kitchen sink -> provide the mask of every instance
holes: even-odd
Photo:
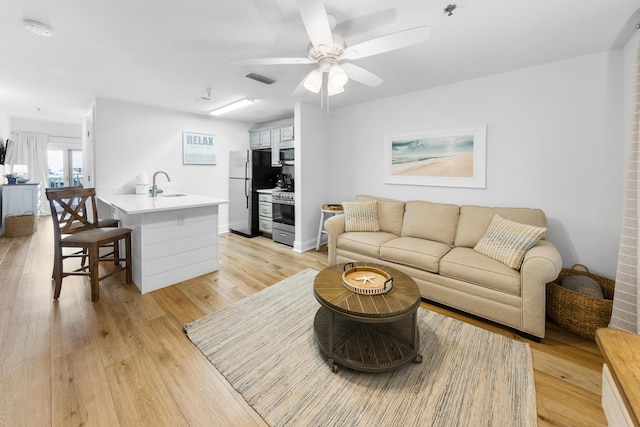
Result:
[[[166,194],[160,193],[162,194],[158,194],[158,197],[178,197],[187,196],[187,194],[180,193],[176,193]]]

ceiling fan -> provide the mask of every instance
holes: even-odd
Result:
[[[307,52],[307,57],[281,57],[232,60],[238,64],[275,65],[292,64],[318,64],[303,79],[291,95],[301,94],[305,89],[318,94],[323,88],[327,96],[331,96],[344,92],[344,86],[350,79],[371,87],[379,86],[383,81],[380,77],[369,71],[348,61],[355,60],[379,54],[409,46],[427,40],[429,36],[429,29],[426,25],[397,32],[369,40],[349,47],[342,38],[332,32],[337,22],[333,15],[328,15],[322,0],[296,0],[303,24],[311,42]]]

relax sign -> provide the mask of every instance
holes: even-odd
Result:
[[[214,141],[214,135],[189,132],[183,131],[183,164],[216,164],[215,146]]]

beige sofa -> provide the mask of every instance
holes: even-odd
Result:
[[[541,338],[545,337],[545,310],[546,284],[556,279],[562,268],[561,256],[555,246],[543,237],[527,252],[519,269],[514,269],[473,249],[488,228],[495,214],[517,222],[546,228],[546,216],[542,210],[525,208],[499,208],[432,203],[425,201],[400,201],[369,196],[357,196],[356,201],[377,200],[377,213],[380,231],[345,232],[345,215],[337,215],[326,220],[325,227],[328,233],[328,265],[353,261],[373,262],[394,267],[411,276],[419,286],[422,297],[509,326],[534,337]]]

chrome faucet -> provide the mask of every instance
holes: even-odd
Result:
[[[152,181],[152,188],[151,197],[157,197],[157,193],[156,176],[159,174],[164,174],[169,182],[171,181],[170,177],[169,176],[166,172],[162,171],[158,171],[154,173]]]

